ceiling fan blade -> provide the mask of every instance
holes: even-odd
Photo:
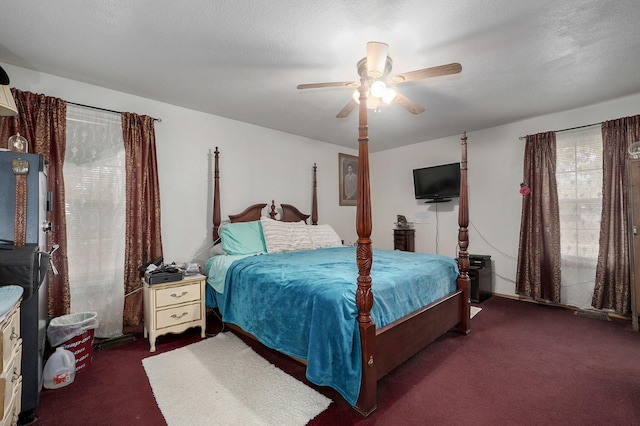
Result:
[[[398,92],[395,98],[394,97],[393,103],[397,103],[408,111],[413,114],[419,114],[425,111],[423,107],[410,99]]]
[[[345,106],[336,116],[338,118],[346,118],[358,105],[358,103],[352,98]]]
[[[391,81],[395,83],[400,83],[427,78],[460,73],[462,69],[461,65],[458,62],[449,64],[433,67],[412,71],[394,76]]]
[[[334,87],[354,87],[359,84],[356,82],[327,82],[323,83],[300,84],[296,88],[298,89],[311,89],[315,88]]]

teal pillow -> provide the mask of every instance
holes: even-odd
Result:
[[[234,255],[267,253],[266,246],[263,234],[261,222],[259,221],[232,223],[225,224],[221,227],[220,234],[222,248],[229,254]]]

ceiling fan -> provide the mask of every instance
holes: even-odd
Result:
[[[388,55],[388,44],[379,42],[367,42],[367,56],[359,61],[357,65],[358,75],[365,80],[369,89],[367,96],[367,108],[378,110],[380,103],[390,104],[394,103],[400,105],[412,114],[419,114],[425,111],[423,107],[394,89],[394,85],[421,79],[459,73],[463,69],[459,63],[454,63],[416,70],[391,76],[393,61]],[[361,84],[355,80],[350,82],[333,82],[302,84],[298,85],[297,89],[311,89],[329,87],[356,87]],[[359,105],[359,95],[356,89],[352,98],[336,116],[338,118],[345,118]]]

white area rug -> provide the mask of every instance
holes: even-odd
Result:
[[[470,309],[470,318],[472,318],[478,313],[482,310],[482,308],[475,306],[471,306]]]
[[[332,401],[308,386],[285,373],[257,354],[239,338],[231,333],[227,332],[191,345],[142,360],[160,410],[169,426],[190,425],[304,425],[327,408]]]

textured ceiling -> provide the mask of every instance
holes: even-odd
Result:
[[[378,1],[328,0],[320,2],[284,1],[126,0],[11,0],[2,2],[0,20],[0,61],[14,65],[327,142],[352,147],[357,145],[357,110],[345,119],[335,118],[353,93],[347,88],[296,90],[297,84],[357,80],[356,62],[365,56],[367,41],[382,41],[389,44],[394,74],[454,62],[462,64],[462,73],[399,84],[398,90],[427,109],[424,113],[414,116],[397,105],[385,106],[380,113],[369,115],[370,149],[376,151],[518,121],[525,118],[589,105],[640,91],[640,8],[637,0],[506,0]]]

